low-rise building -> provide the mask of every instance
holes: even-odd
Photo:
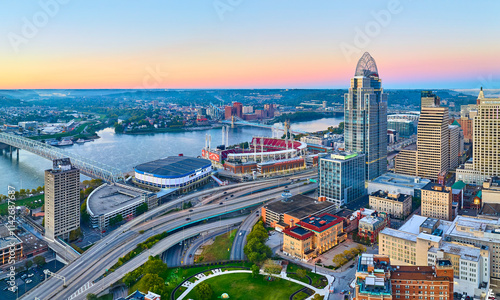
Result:
[[[391,173],[386,173],[378,177],[368,183],[368,193],[371,194],[379,190],[385,191],[391,194],[405,194],[410,195],[417,198],[421,198],[421,189],[431,182],[430,180],[418,177]]]
[[[265,205],[261,208],[261,215],[265,224],[276,229],[276,230],[281,231],[289,227],[293,227],[300,221],[308,216],[317,215],[324,213],[333,213],[335,210],[335,205],[322,199],[317,199],[298,194],[290,197],[285,200],[273,202]]]
[[[104,229],[108,227],[111,219],[119,215],[121,215],[124,220],[134,218],[137,214],[137,208],[145,203],[147,205],[147,209],[155,208],[158,204],[158,199],[156,194],[151,192],[119,183],[109,184],[105,183],[97,188],[87,197],[86,208],[89,214],[92,227],[95,228]]]
[[[434,183],[430,183],[422,189],[421,204],[421,214],[422,216],[440,219],[447,220],[449,221],[453,219],[452,200],[452,191],[451,187],[447,187]]]
[[[435,266],[404,266],[392,265],[389,256],[385,255],[377,255],[364,253],[357,262],[355,292],[357,300],[370,300],[417,299],[440,300],[452,300],[454,283],[453,276],[453,269],[450,262],[446,260],[439,260]]]
[[[398,193],[399,194],[393,194],[380,190],[373,193],[369,196],[369,202],[370,208],[379,211],[384,212],[388,214],[394,218],[404,218],[411,213],[412,203],[412,196],[410,195]]]
[[[283,231],[283,252],[287,255],[293,256],[306,261],[315,257],[320,254],[325,252],[337,245],[346,239],[346,235],[343,229],[343,219],[337,216],[328,213],[324,213],[320,215],[314,215],[306,218],[299,222],[294,226]]]
[[[484,244],[474,244],[455,237],[456,223],[472,225],[480,220],[470,222],[471,218],[466,218],[459,216],[452,222],[414,215],[402,226],[398,230],[389,228],[382,230],[379,235],[379,254],[390,255],[392,261],[402,265],[422,266],[423,265],[436,266],[441,258],[449,260],[454,271],[455,292],[478,296],[488,291],[492,267],[490,257],[494,251],[491,246]]]
[[[23,256],[23,244],[21,240],[15,233],[5,226],[1,224],[0,229],[0,266],[13,263],[11,261],[17,262],[21,260]]]
[[[390,224],[389,218],[387,214],[383,212],[376,212],[373,214],[365,217],[359,220],[358,229],[358,236],[362,238],[367,239],[372,243],[376,243],[375,242],[378,236],[378,233]]]

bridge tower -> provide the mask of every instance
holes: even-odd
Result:
[[[232,117],[231,115],[231,128],[234,128],[235,118],[234,114]]]

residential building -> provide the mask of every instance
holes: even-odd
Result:
[[[454,125],[449,125],[449,139],[448,137],[449,145],[449,159],[450,169],[456,169],[459,165],[460,157],[464,151],[464,146],[463,135],[460,126]]]
[[[45,171],[45,237],[51,240],[55,240],[57,238],[61,238],[67,240],[71,231],[75,230],[80,227],[80,195],[79,191],[80,173],[76,167],[72,166],[69,158],[57,159],[53,161],[53,169]]]
[[[433,183],[430,183],[422,189],[421,204],[421,216],[428,217],[451,221],[453,216],[452,211],[452,188]]]
[[[346,235],[343,229],[343,218],[327,213],[310,216],[300,221],[294,226],[283,231],[283,252],[288,255],[307,261],[327,251],[346,239]]]
[[[366,163],[365,176],[365,180],[371,180],[387,172],[387,95],[383,93],[381,81],[375,61],[369,53],[365,52],[358,62],[354,78],[351,79],[351,84],[348,92],[344,97],[344,126],[345,150],[365,154],[364,158]]]
[[[485,203],[491,203],[500,204],[500,177],[494,176],[483,182],[482,197],[482,202]]]
[[[417,198],[421,198],[421,189],[431,182],[429,179],[422,178],[414,176],[410,176],[398,174],[390,173],[386,173],[373,180],[368,183],[368,194],[372,194],[380,190],[385,191],[390,194],[405,194],[410,195]]]
[[[357,300],[374,300],[413,299],[444,300],[453,300],[453,289],[454,285],[453,274],[453,269],[450,262],[446,260],[439,260],[435,267],[427,266],[400,266],[391,264],[392,258],[386,255],[377,255],[364,253],[358,260],[356,272],[356,279],[355,292]]]
[[[318,196],[325,197],[329,201],[335,203],[338,208],[366,194],[364,179],[365,173],[365,155],[356,153],[344,152],[337,151],[327,156],[320,158],[318,166],[319,187]]]
[[[379,253],[391,256],[392,261],[404,265],[420,266],[424,265],[435,266],[441,258],[449,260],[454,271],[455,282],[454,291],[460,293],[466,293],[471,296],[481,296],[482,293],[486,293],[490,287],[490,276],[497,266],[492,266],[491,259],[495,262],[494,254],[496,250],[490,245],[470,239],[464,239],[464,234],[469,236],[480,235],[481,229],[476,234],[472,228],[488,228],[486,223],[499,223],[497,221],[459,216],[452,222],[414,215],[399,229],[386,228],[379,233]]]
[[[412,206],[412,196],[407,194],[397,193],[398,194],[393,194],[380,190],[379,190],[369,195],[369,202],[370,208],[379,211],[384,212],[388,214],[394,218],[404,218],[408,216],[411,212]]]
[[[359,220],[358,227],[358,236],[362,238],[367,239],[372,243],[376,242],[378,235],[378,233],[390,224],[389,217],[386,213],[382,212],[376,212],[373,214],[365,217]]]

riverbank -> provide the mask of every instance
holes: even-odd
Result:
[[[134,135],[149,134],[160,133],[181,132],[199,131],[208,130],[222,128],[223,124],[219,124],[211,126],[195,127],[190,127],[168,128],[161,128],[157,129],[143,130],[131,132],[127,132],[119,133],[120,134]]]

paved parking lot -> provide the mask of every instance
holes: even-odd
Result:
[[[269,231],[270,235],[268,239],[265,244],[271,248],[273,252],[274,253],[279,250],[282,244],[283,235],[281,232],[275,231]]]

